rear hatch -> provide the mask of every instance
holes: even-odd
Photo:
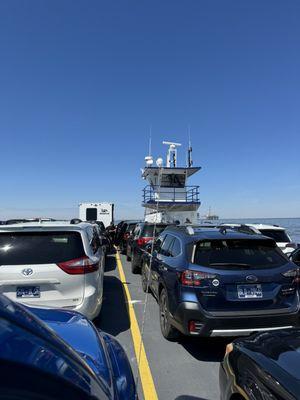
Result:
[[[73,307],[79,305],[83,301],[84,291],[84,274],[75,274],[66,272],[61,268],[71,260],[79,260],[84,259],[85,255],[81,236],[79,232],[71,231],[27,231],[25,232],[0,232],[0,293],[6,295],[13,300],[15,300],[29,304],[43,305],[51,307]]]
[[[239,240],[226,239],[222,240],[208,240],[197,243],[194,250],[193,263],[192,269],[200,270],[200,283],[196,289],[199,302],[209,312],[232,312],[239,311],[252,314],[260,310],[268,313],[284,311],[293,305],[296,307],[298,303],[298,298],[296,293],[298,272],[295,266],[289,262],[277,247],[273,240]]]

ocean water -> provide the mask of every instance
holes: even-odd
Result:
[[[296,243],[300,243],[300,218],[276,218],[272,219],[268,218],[257,218],[255,219],[251,218],[249,219],[220,219],[216,221],[210,221],[213,223],[230,223],[228,222],[237,223],[258,223],[274,225],[278,225],[285,228],[292,239]],[[200,223],[202,223],[205,221],[201,218]]]

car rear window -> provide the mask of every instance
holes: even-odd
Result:
[[[66,261],[73,259],[79,258],[85,255],[81,236],[79,232],[25,232],[17,233],[0,233],[0,265],[38,264],[56,263]]]
[[[290,242],[290,240],[285,231],[283,230],[262,229],[260,229],[260,230],[261,234],[262,234],[273,239],[277,242]]]
[[[132,232],[137,224],[138,223],[134,223],[132,224],[128,224],[127,229],[126,227],[126,232]]]
[[[141,237],[153,237],[154,235],[154,224],[152,225],[145,225],[142,231]],[[166,229],[166,225],[156,225],[155,228],[155,237],[159,236],[161,232],[165,230]]]
[[[250,268],[254,269],[278,267],[287,263],[287,260],[277,247],[274,241],[270,240],[208,240],[197,242],[194,255],[194,263],[200,265],[223,269],[231,269]]]

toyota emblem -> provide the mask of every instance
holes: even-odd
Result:
[[[22,270],[22,274],[25,276],[29,276],[33,274],[33,269],[30,268],[26,268]]]

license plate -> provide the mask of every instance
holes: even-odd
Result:
[[[40,296],[40,287],[34,286],[27,286],[25,287],[17,287],[16,292],[16,297],[19,298],[39,298]]]
[[[249,299],[262,298],[263,296],[262,289],[261,285],[257,284],[258,285],[239,285],[237,286],[237,290],[238,298],[241,299]]]

